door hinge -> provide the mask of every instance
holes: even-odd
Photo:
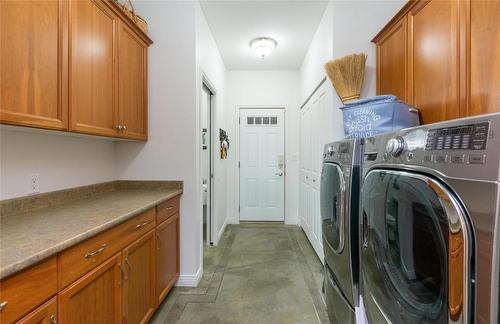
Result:
[[[240,168],[240,160],[238,163],[238,168]]]
[[[241,123],[241,117],[239,117],[238,122],[240,125]]]
[[[240,212],[240,206],[238,206],[238,212]]]

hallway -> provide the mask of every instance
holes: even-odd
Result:
[[[204,275],[197,288],[186,288],[176,287],[167,298],[151,322],[155,324],[164,323],[329,323],[321,291],[323,276],[323,268],[302,230],[298,227],[274,223],[246,223],[238,225],[228,225],[221,241],[217,247],[204,247]]]

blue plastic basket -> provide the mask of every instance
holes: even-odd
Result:
[[[347,104],[340,108],[343,114],[344,131],[347,137],[370,137],[375,135],[415,126],[419,126],[419,114],[417,109],[398,100],[396,96],[390,95],[383,95],[354,101]]]

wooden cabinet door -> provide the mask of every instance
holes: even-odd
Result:
[[[122,127],[120,134],[121,137],[136,139],[147,139],[147,49],[148,45],[134,32],[124,23],[120,21],[119,28],[119,49],[118,53],[119,69],[119,123]]]
[[[117,46],[116,33],[118,21],[116,16],[102,0],[80,0],[70,2],[69,23],[70,27],[69,44],[69,104],[70,130],[78,132],[109,136],[117,136],[116,125],[117,89],[116,85],[117,75],[116,52]]]
[[[157,287],[156,292],[158,303],[161,303],[177,280],[179,275],[179,214],[172,216],[158,226],[156,231],[157,235],[157,254],[156,258],[157,268]]]
[[[112,257],[65,289],[59,293],[59,318],[61,323],[81,324],[92,323],[99,324],[120,323],[122,319],[121,312],[122,297],[121,282],[121,268],[120,270],[121,252]]]
[[[408,67],[407,63],[408,59],[407,42],[407,21],[406,17],[402,17],[389,31],[376,41],[377,51],[377,94],[382,95],[392,94],[396,96],[402,101],[407,101]]]
[[[422,123],[426,124],[460,117],[461,108],[459,75],[460,71],[459,53],[460,49],[459,34],[459,16],[460,10],[459,6],[464,5],[461,0],[444,1],[436,0],[421,1],[410,10],[408,18],[409,24],[410,75],[409,102],[420,110]]]
[[[156,248],[155,231],[152,230],[123,250],[122,255],[122,263],[124,268],[123,301],[123,305],[124,323],[132,324],[139,323],[145,323],[150,319],[154,312],[156,306],[155,285],[156,268],[155,267]]]
[[[470,0],[470,98],[469,115],[475,115],[487,113],[500,112],[500,1],[486,1]]]
[[[65,54],[67,46],[66,19],[67,2],[62,0],[26,0],[22,1],[14,0],[0,0],[0,121],[4,123],[53,129],[67,129],[67,112],[65,84],[67,59]]]
[[[53,324],[57,323],[57,296],[56,296],[45,303],[15,323],[20,324]]]

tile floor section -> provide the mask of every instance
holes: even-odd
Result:
[[[300,227],[273,223],[246,223],[238,225],[229,225],[217,247],[206,247],[204,251],[204,274],[198,288],[174,288],[159,309],[151,323],[272,323],[329,323],[322,293],[323,267]]]

